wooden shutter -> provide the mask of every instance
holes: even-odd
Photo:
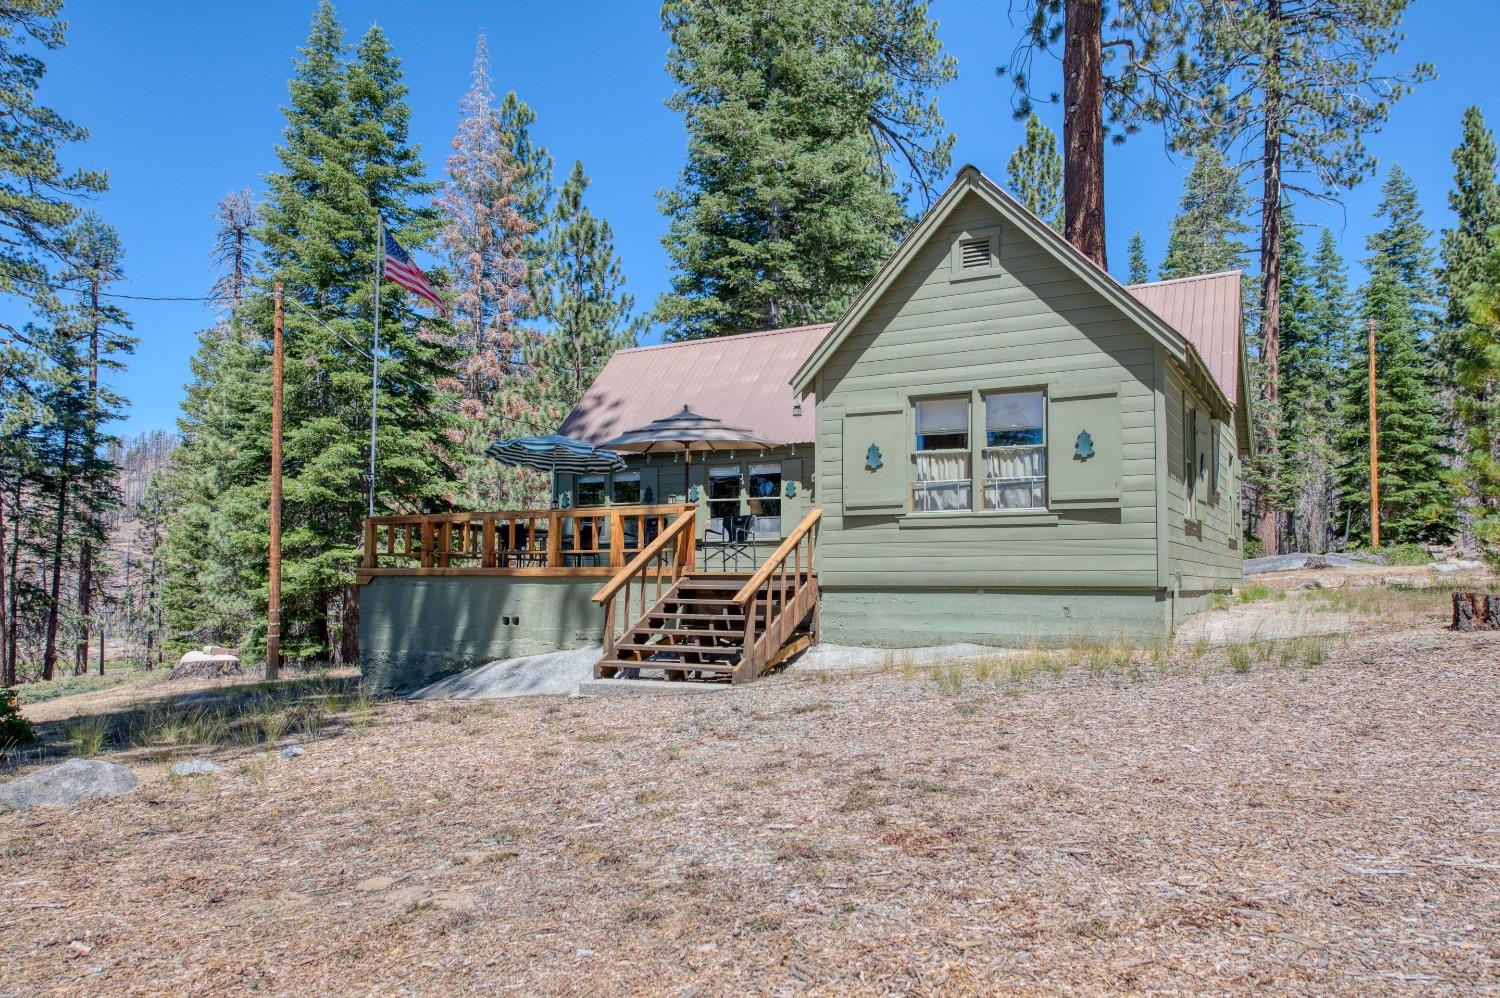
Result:
[[[1118,382],[1091,386],[1061,386],[1050,389],[1048,400],[1048,482],[1050,503],[1071,508],[1113,507],[1120,503],[1122,468],[1121,411]]]
[[[1197,410],[1196,427],[1197,432],[1194,477],[1194,494],[1200,506],[1211,501],[1210,487],[1212,476],[1210,465],[1215,455],[1215,449],[1212,442],[1212,429],[1214,422],[1206,411]],[[1199,518],[1202,519],[1202,511],[1200,507]]]
[[[639,468],[641,490],[640,494],[642,504],[659,504],[667,502],[667,497],[662,496],[658,486],[659,482],[657,468],[653,466],[643,466]],[[649,489],[651,498],[647,498],[647,490]]]
[[[846,412],[843,424],[843,508],[846,515],[899,513],[906,511],[908,478],[907,441],[908,430],[905,405]]]

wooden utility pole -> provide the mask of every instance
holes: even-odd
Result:
[[[1380,544],[1379,477],[1376,370],[1376,324],[1373,316],[1367,323],[1368,337],[1369,421],[1370,501],[1371,535],[1371,547],[1378,548]]]
[[[274,301],[272,396],[269,574],[269,589],[266,675],[269,680],[278,679],[281,605],[281,528],[282,484],[283,378],[284,351],[283,340],[283,283],[278,281],[275,286]]]

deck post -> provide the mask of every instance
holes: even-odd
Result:
[[[376,545],[376,526],[372,518],[367,518],[365,522],[365,541],[363,566],[367,568],[373,568],[377,566]]]
[[[557,511],[548,511],[547,557],[547,567],[552,568],[560,567],[562,563],[561,547],[562,539],[562,514]]]
[[[485,515],[482,524],[482,542],[481,565],[486,568],[496,567],[496,525],[494,516]]]
[[[421,563],[423,568],[432,568],[434,563],[433,553],[434,545],[433,524],[430,519],[423,517],[421,523]]]
[[[611,567],[621,567],[625,566],[624,547],[624,519],[622,513],[613,510],[610,514],[610,558],[609,563]]]

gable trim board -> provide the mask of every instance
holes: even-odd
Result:
[[[926,244],[941,228],[966,195],[975,193],[999,214],[1003,222],[1018,229],[1148,334],[1179,363],[1210,400],[1216,411],[1244,423],[1238,434],[1243,451],[1253,442],[1253,430],[1249,424],[1249,406],[1238,399],[1232,401],[1215,379],[1196,347],[1181,333],[1127,291],[1120,283],[1101,269],[972,165],[965,165],[948,188],[857,297],[791,379],[794,390],[805,394],[823,368]],[[1236,335],[1240,343],[1239,393],[1248,399],[1242,335]],[[963,233],[963,238],[976,238],[993,233],[992,254],[1000,238],[997,230],[978,229]],[[963,241],[962,237],[952,250],[956,262]]]

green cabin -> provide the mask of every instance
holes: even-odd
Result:
[[[685,408],[778,443],[724,452],[628,455],[625,471],[596,476],[555,475],[552,510],[374,519],[367,527],[361,652],[386,677],[431,676],[514,654],[605,641],[597,675],[634,674],[670,659],[667,676],[754,678],[815,640],[896,648],[951,643],[1052,644],[1083,639],[1157,641],[1242,578],[1240,478],[1252,441],[1238,271],[1124,287],[973,167],[965,167],[837,322],[618,351],[559,431],[596,444]],[[617,606],[637,580],[644,603]],[[658,585],[654,605],[644,592],[651,571]]]

